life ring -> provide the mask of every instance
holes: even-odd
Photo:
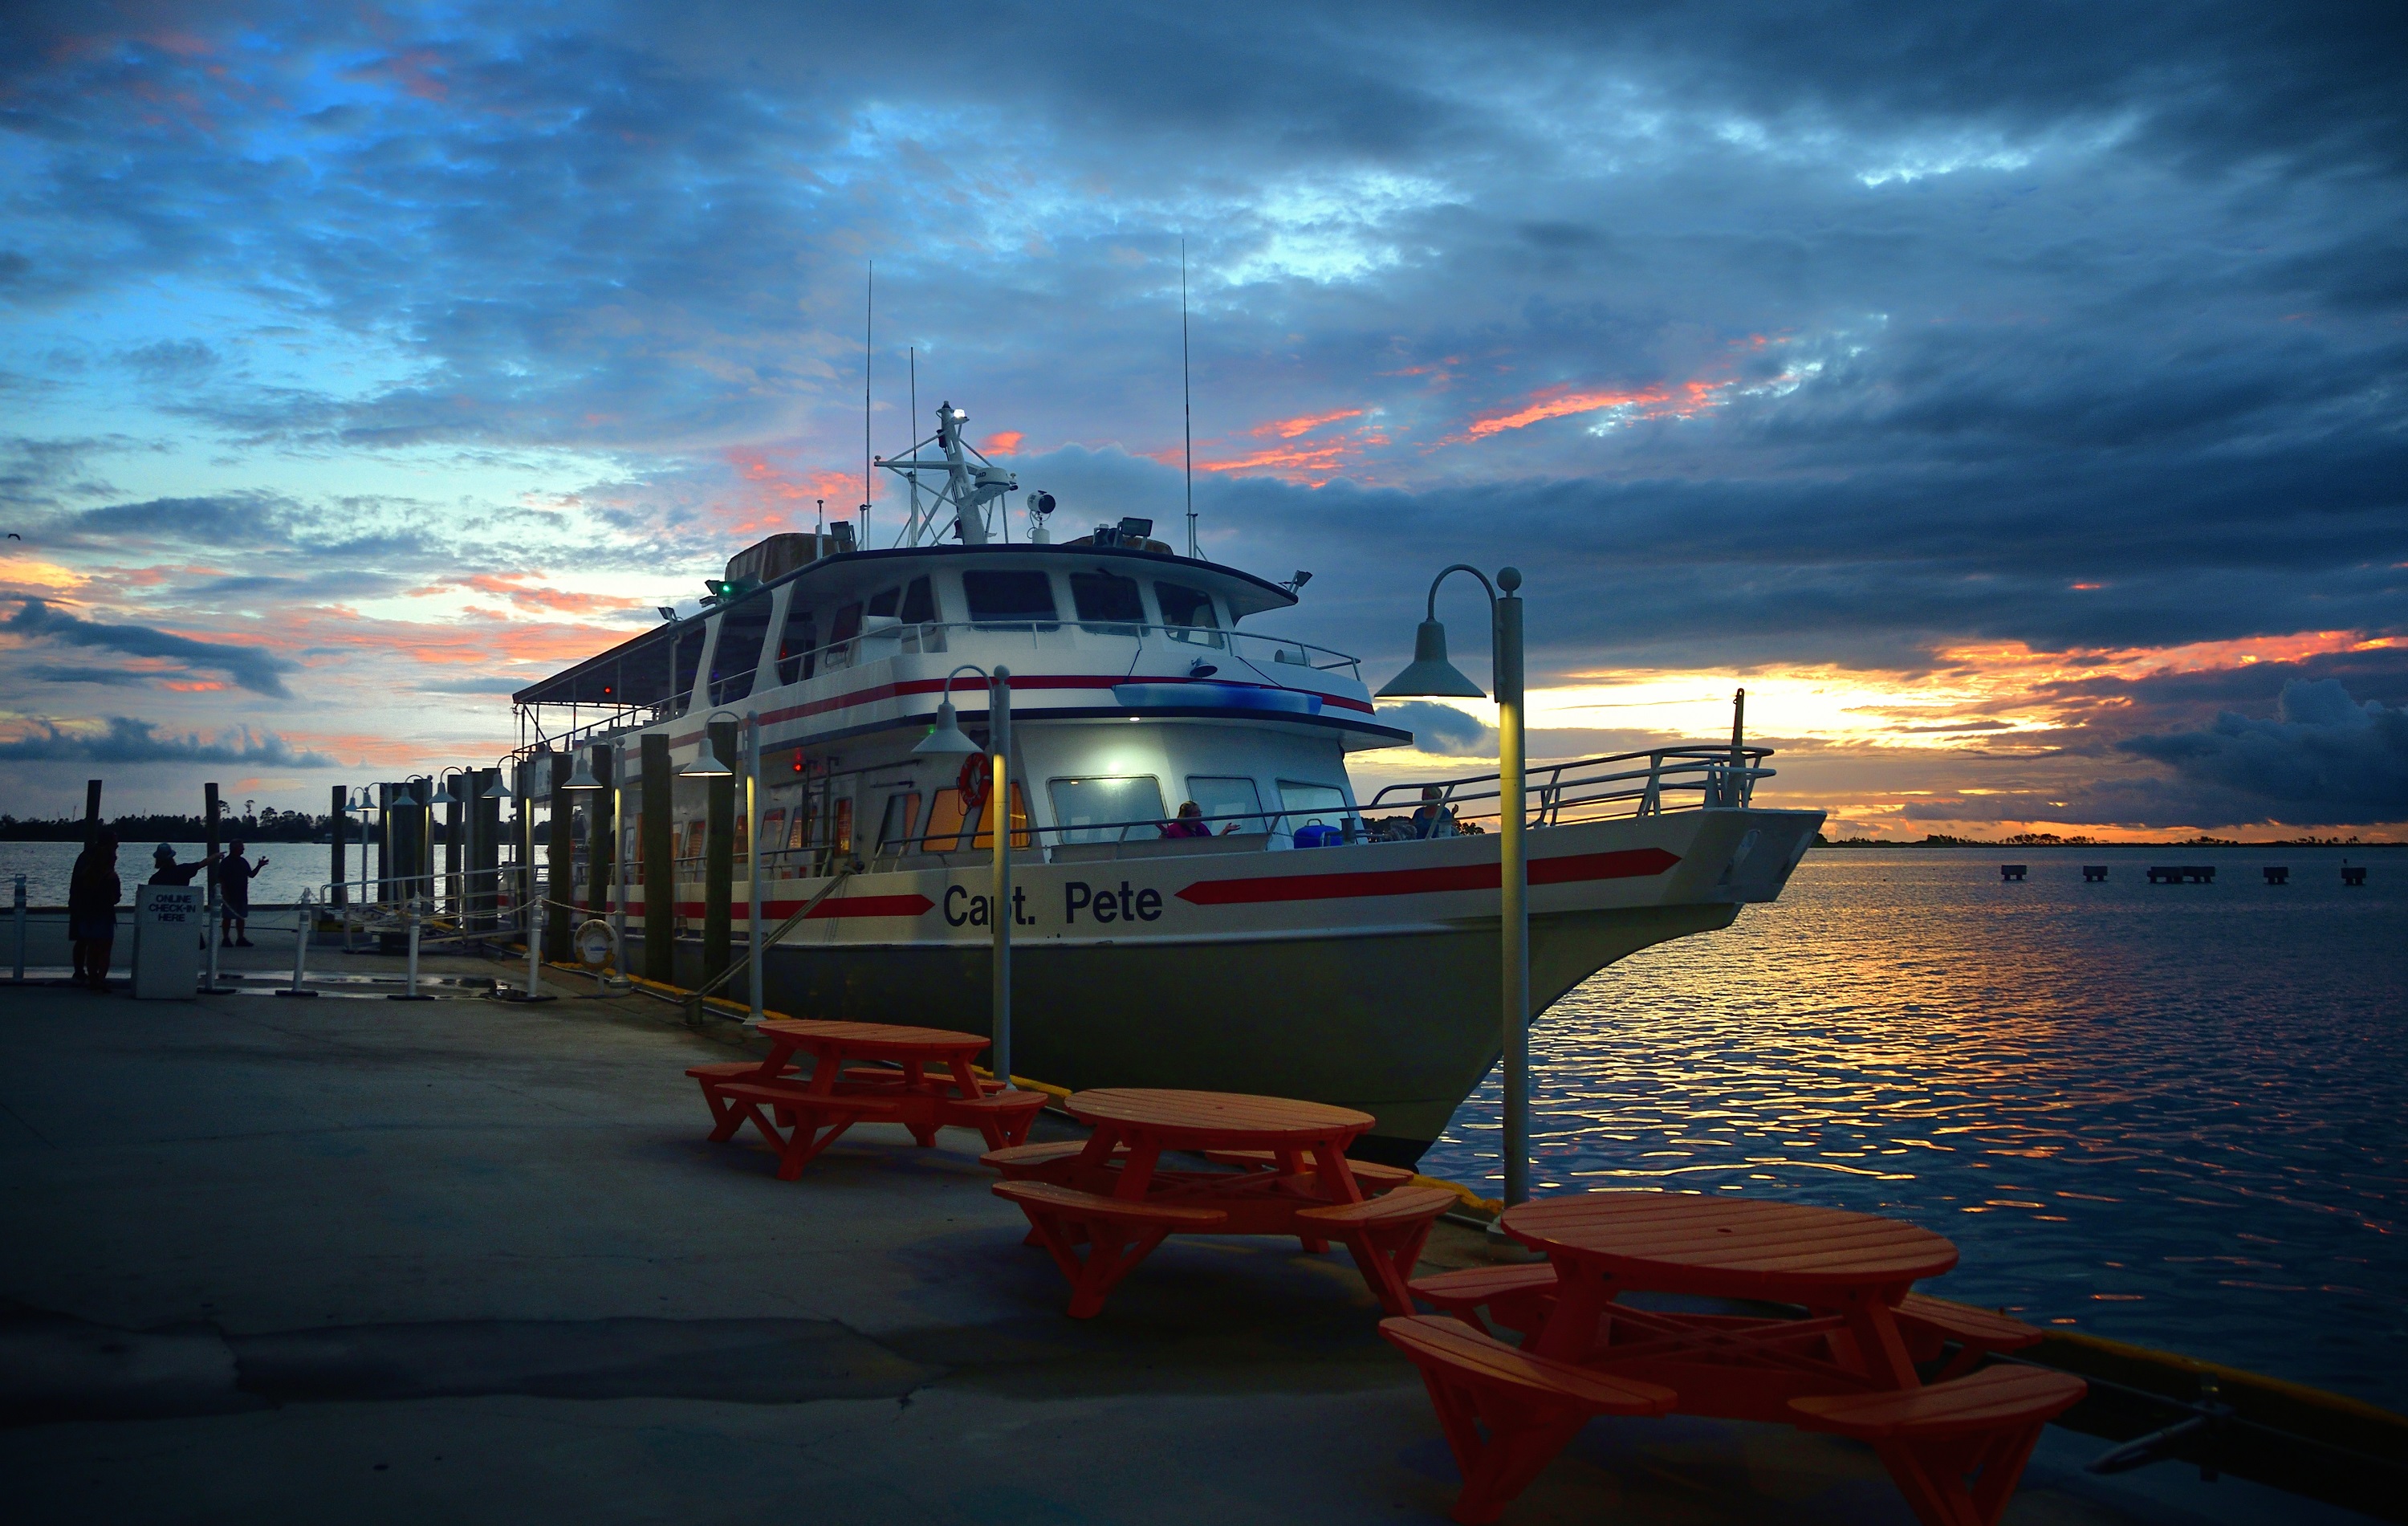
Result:
[[[966,757],[956,780],[956,787],[963,799],[965,817],[974,817],[981,814],[992,788],[992,774],[989,760],[982,753]]]

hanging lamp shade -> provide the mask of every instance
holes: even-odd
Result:
[[[695,758],[679,770],[681,776],[706,778],[731,777],[735,771],[719,758],[710,737],[706,729]]]
[[[514,798],[505,782],[505,771],[497,769],[493,781],[481,793],[481,799],[496,800],[505,800]]]
[[[915,756],[964,756],[979,754],[986,751],[959,729],[954,708],[948,697],[941,701],[934,727],[912,750]]]
[[[570,778],[560,786],[563,790],[570,792],[599,791],[606,787],[592,774],[588,756],[581,748],[577,756],[576,767]]]
[[[1455,697],[1479,698],[1486,697],[1484,689],[1452,666],[1448,658],[1445,630],[1441,622],[1427,618],[1417,626],[1414,660],[1378,692],[1377,698]]]

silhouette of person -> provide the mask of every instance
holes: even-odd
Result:
[[[116,867],[118,842],[114,829],[102,828],[77,860],[70,876],[69,916],[75,979],[95,990],[105,991],[114,939],[116,910],[122,887]]]
[[[246,844],[238,839],[229,843],[229,851],[218,869],[222,903],[222,942],[244,948],[254,946],[247,937],[247,920],[250,908],[250,884],[252,878],[266,868],[269,861],[264,855],[254,865],[243,857]]]
[[[1212,836],[1211,828],[1203,820],[1200,807],[1196,801],[1188,800],[1180,806],[1176,819],[1165,826],[1162,835],[1171,838],[1206,838]]]
[[[189,885],[194,877],[204,870],[219,862],[222,856],[213,854],[207,857],[185,864],[177,863],[174,845],[163,842],[154,849],[154,872],[147,883],[152,885]]]

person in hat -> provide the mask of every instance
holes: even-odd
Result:
[[[186,864],[177,863],[175,847],[163,842],[154,848],[154,872],[147,883],[156,885],[189,885],[196,875],[219,860],[216,855]]]
[[[123,888],[116,869],[118,840],[114,829],[102,828],[79,856],[71,871],[68,908],[75,980],[95,990],[105,990],[114,940],[116,908]]]
[[[1456,836],[1459,830],[1454,814],[1444,803],[1444,789],[1432,784],[1422,788],[1422,803],[1412,816],[1413,836],[1416,840]]]

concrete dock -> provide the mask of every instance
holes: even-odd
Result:
[[[299,1002],[251,993],[161,1003],[51,986],[0,986],[0,1467],[18,1520],[461,1520],[1440,1521],[1455,1494],[1455,1471],[1412,1369],[1375,1336],[1378,1311],[1342,1251],[1310,1257],[1292,1242],[1173,1240],[1133,1274],[1095,1321],[1064,1317],[1065,1287],[959,1130],[923,1151],[896,1128],[859,1128],[790,1185],[753,1142],[713,1146],[687,1064],[736,1057],[741,1029],[689,1030],[676,1008],[560,976],[543,1005],[452,996],[418,1005],[339,993]],[[1899,1523],[1913,1519],[1868,1449],[1782,1428],[1680,1419],[1595,1422],[1504,1520]],[[2359,1519],[2232,1479],[2210,1486],[2170,1465],[2108,1480],[2080,1471],[2103,1443],[2050,1432],[2007,1519],[2030,1523]],[[1498,1257],[1479,1231],[1442,1223],[1426,1267]],[[312,952],[314,970],[394,974],[397,960]],[[289,931],[242,954],[260,972],[291,968]],[[433,957],[429,973],[509,975],[506,963]],[[1049,1116],[1036,1137],[1069,1137],[1072,1125]]]

